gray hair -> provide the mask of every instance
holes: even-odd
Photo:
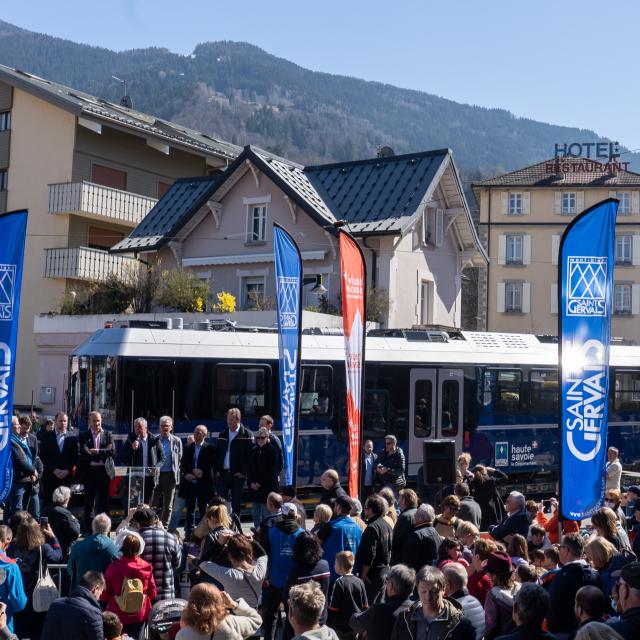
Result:
[[[106,513],[100,513],[93,518],[92,525],[92,530],[93,534],[101,534],[107,536],[111,529],[111,520]]]
[[[385,437],[385,442],[388,440],[392,441],[395,446],[397,443],[397,438],[395,435],[391,434],[386,434]]]
[[[513,491],[508,494],[510,498],[518,500],[523,508],[524,508],[525,504],[526,504],[526,500],[525,496],[521,493],[517,491]]]
[[[352,516],[360,516],[362,512],[363,509],[361,501],[357,498],[351,498],[352,504],[352,508],[350,514]]]
[[[69,487],[65,486],[58,486],[54,491],[52,496],[52,500],[54,504],[62,505],[66,503],[70,500],[71,496],[71,491]]]
[[[575,640],[624,640],[624,638],[610,626],[604,623],[597,621],[592,621],[578,629],[575,636]]]
[[[541,625],[548,612],[549,606],[549,594],[544,588],[534,583],[523,583],[515,597],[515,604],[514,608],[522,625],[534,628]]]
[[[439,586],[443,591],[446,587],[446,582],[443,573],[435,567],[429,565],[425,565],[418,571],[416,578],[417,583],[429,582]]]
[[[137,425],[147,427],[147,421],[146,419],[142,417],[139,417],[134,420],[134,427]]]
[[[173,420],[170,416],[164,415],[166,416],[161,416],[159,420],[159,424],[161,425],[164,423],[168,423],[172,428],[173,426]]]
[[[449,563],[443,567],[442,571],[446,580],[450,583],[453,588],[453,591],[458,591],[467,587],[468,575],[466,569],[459,563],[455,562],[453,563]]]
[[[413,569],[403,564],[397,564],[390,568],[386,575],[386,579],[390,581],[395,593],[405,598],[409,597],[415,586],[416,573]]]
[[[416,509],[415,520],[416,523],[427,523],[435,521],[435,510],[429,503],[423,503]]]

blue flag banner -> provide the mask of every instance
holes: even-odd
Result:
[[[578,520],[590,516],[600,505],[604,494],[607,439],[609,370],[609,351],[611,327],[615,229],[618,200],[608,199],[586,210],[574,219],[564,232],[560,245],[559,274],[559,310],[561,417],[561,480],[560,484],[561,512],[565,519]]]
[[[27,218],[27,211],[18,211],[0,215],[0,237],[4,238],[0,246],[0,467],[1,473],[0,502],[6,500],[10,493],[13,476],[11,448],[11,419],[13,407],[14,375],[18,328],[18,319]]]
[[[277,310],[279,348],[279,372],[281,399],[281,419],[283,436],[284,476],[285,485],[296,485],[296,479],[299,408],[299,392],[301,345],[301,314],[302,262],[299,250],[294,240],[286,230],[274,223],[274,242]]]

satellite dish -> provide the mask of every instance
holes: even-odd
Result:
[[[383,146],[378,148],[377,153],[377,157],[380,158],[388,158],[396,156],[394,151],[391,147],[387,146]]]

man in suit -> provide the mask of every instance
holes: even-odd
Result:
[[[227,501],[230,493],[231,495],[232,512],[240,516],[242,495],[245,482],[248,461],[253,445],[253,439],[251,431],[241,424],[241,411],[237,408],[230,408],[227,413],[227,428],[219,434],[217,449],[217,490],[219,495]]]
[[[68,431],[68,417],[66,413],[60,411],[55,417],[54,431],[47,431],[43,433],[40,444],[40,456],[44,465],[43,486],[43,501],[45,506],[52,503],[52,494],[58,486],[70,486],[74,468],[78,464],[79,452],[78,437]]]
[[[362,464],[361,469],[363,486],[362,487],[362,499],[364,500],[374,492],[374,485],[376,474],[375,472],[377,463],[378,456],[373,451],[374,446],[372,440],[366,440],[364,444],[362,458]]]
[[[111,433],[103,429],[101,416],[99,412],[94,411],[89,414],[89,430],[80,435],[79,440],[81,473],[80,478],[84,486],[84,525],[86,533],[90,532],[93,516],[97,513],[109,513],[109,487],[110,481],[115,475],[115,470],[113,458],[114,452],[114,447]]]
[[[179,494],[186,502],[187,517],[185,527],[185,538],[188,538],[191,531],[195,525],[195,508],[197,503],[200,520],[205,516],[207,503],[212,494],[212,483],[215,451],[213,446],[205,441],[208,434],[206,426],[198,425],[194,430],[194,441],[185,448],[180,469],[181,480],[179,490]]]
[[[160,468],[164,462],[165,457],[164,450],[160,442],[160,438],[149,433],[146,418],[138,417],[134,422],[134,432],[130,433],[124,444],[122,459],[123,464],[129,467],[145,468],[144,493],[142,497],[142,502],[151,502],[154,488],[157,482],[157,476]],[[127,509],[132,505],[127,504]]]
[[[164,452],[164,460],[159,469],[159,477],[153,494],[152,505],[157,508],[160,504],[162,498],[162,515],[161,520],[164,527],[168,528],[170,522],[176,487],[180,478],[180,465],[183,451],[181,439],[172,434],[173,426],[173,419],[168,416],[162,416],[159,421],[160,427],[160,436],[159,440]]]

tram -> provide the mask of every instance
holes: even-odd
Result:
[[[512,485],[529,492],[553,491],[557,477],[559,448],[557,345],[555,337],[530,335],[455,331],[391,329],[370,331],[367,338],[362,439],[373,439],[376,450],[382,450],[385,433],[394,433],[405,453],[410,480],[422,463],[423,440],[448,438],[455,441],[456,452],[470,451],[473,461],[501,469],[509,475]],[[86,428],[89,411],[100,411],[104,423],[121,441],[131,429],[134,417],[145,416],[153,427],[164,414],[173,416],[177,435],[185,438],[198,423],[206,424],[213,438],[224,428],[227,408],[240,407],[244,424],[255,430],[261,414],[271,414],[279,428],[278,336],[274,329],[232,328],[227,323],[214,328],[208,322],[195,329],[169,328],[164,322],[135,323],[99,330],[70,355],[68,405],[71,422],[79,429]],[[311,329],[303,331],[298,486],[317,485],[322,471],[331,466],[346,478],[348,456],[343,335],[330,330]],[[640,468],[640,346],[614,344],[611,348],[608,441],[619,449],[625,469]]]

